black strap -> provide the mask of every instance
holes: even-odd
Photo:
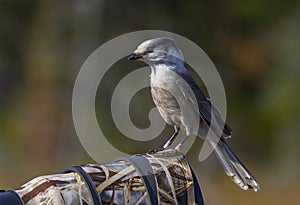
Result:
[[[190,168],[192,174],[194,185],[194,187],[195,201],[197,205],[204,205],[204,202],[200,187],[197,179],[196,176],[193,171],[191,167]]]
[[[158,205],[158,198],[157,185],[154,173],[151,165],[147,158],[146,158],[142,156],[133,156],[128,158],[124,157],[118,158],[114,161],[126,161],[132,164],[139,173],[142,178],[143,181],[146,189],[148,193],[147,197],[151,203],[151,205]]]
[[[98,194],[94,185],[93,182],[88,174],[79,166],[72,166],[68,168],[62,173],[66,173],[75,172],[81,176],[83,178],[87,185],[89,189],[93,199],[94,205],[102,205],[101,200],[99,198]]]

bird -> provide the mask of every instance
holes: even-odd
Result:
[[[241,189],[258,191],[260,186],[253,176],[241,162],[228,145],[226,140],[232,136],[232,130],[230,126],[226,124],[222,118],[219,110],[202,91],[188,71],[185,67],[184,62],[183,54],[181,50],[173,39],[168,37],[159,37],[147,40],[141,43],[129,57],[128,60],[138,60],[148,64],[151,69],[150,80],[150,87],[153,100],[161,116],[167,124],[174,127],[174,132],[169,140],[163,145],[163,150],[171,146],[179,131],[182,130],[185,134],[183,140],[175,148],[178,152],[182,147],[184,143],[191,135],[195,135],[205,140],[216,156],[225,172]],[[208,135],[210,127],[217,139]]]

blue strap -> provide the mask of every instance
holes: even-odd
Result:
[[[0,190],[0,204],[3,205],[23,205],[23,203],[19,196],[15,191],[11,190],[6,191],[4,190]]]
[[[147,198],[148,196],[148,200],[151,202],[151,205],[158,205],[158,199],[157,184],[156,182],[154,173],[151,165],[147,158],[146,158],[142,156],[133,156],[128,158],[124,157],[118,158],[114,161],[126,161],[132,164],[139,173],[142,178],[143,181],[146,189],[148,193]]]
[[[91,194],[92,198],[94,203],[92,204],[97,205],[102,205],[101,200],[100,200],[94,184],[93,183],[93,182],[89,175],[79,166],[72,166],[68,168],[62,173],[66,173],[75,172],[81,176],[83,178],[87,185]]]
[[[204,202],[200,187],[195,174],[194,173],[191,167],[190,168],[192,174],[194,185],[195,201],[197,205],[204,205]]]

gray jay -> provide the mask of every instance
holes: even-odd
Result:
[[[259,190],[260,186],[251,174],[240,161],[227,144],[226,139],[231,137],[232,133],[231,129],[223,120],[219,111],[204,94],[184,66],[184,62],[182,53],[173,39],[165,37],[161,37],[148,40],[140,44],[134,52],[129,58],[129,60],[141,60],[150,66],[151,70],[150,81],[152,98],[160,114],[167,124],[174,126],[175,132],[163,147],[164,149],[169,147],[172,143],[177,135],[180,128],[186,135],[182,141],[174,149],[179,150],[190,135],[195,135],[200,137],[205,140],[214,152],[227,175],[240,187],[245,190],[251,189],[255,191]],[[217,140],[207,136],[210,128],[216,136],[218,136]]]

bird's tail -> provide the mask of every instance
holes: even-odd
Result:
[[[260,187],[256,180],[246,168],[240,161],[227,144],[224,139],[221,139],[217,144],[216,146],[213,141],[209,141],[209,143],[212,147],[216,147],[214,149],[214,153],[215,153],[223,168],[226,174],[231,177],[232,180],[241,188],[245,190],[252,190],[257,191],[261,188]]]

